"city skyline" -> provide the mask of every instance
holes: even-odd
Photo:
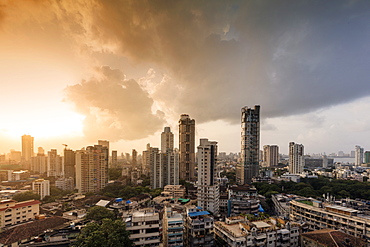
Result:
[[[366,113],[370,107],[370,98],[368,42],[370,34],[368,11],[370,3],[366,1],[332,1],[323,3],[319,1],[213,1],[209,3],[190,1],[185,5],[176,1],[159,1],[144,3],[129,0],[118,2],[73,0],[55,3],[44,1],[5,1],[0,7],[0,84],[2,111],[0,126],[0,154],[8,153],[10,149],[21,150],[21,135],[30,135],[35,138],[33,148],[43,147],[45,151],[56,149],[62,154],[63,144],[74,150],[93,144],[98,140],[109,140],[111,151],[128,152],[134,148],[141,153],[149,142],[153,147],[160,147],[160,134],[165,126],[170,127],[175,137],[174,144],[178,147],[178,119],[181,114],[187,114],[196,120],[196,147],[201,137],[218,140],[218,151],[240,152],[240,109],[245,106],[261,105],[260,150],[265,145],[278,145],[281,153],[288,154],[289,142],[303,143],[306,153],[336,153],[341,150],[348,154],[357,144],[369,151],[370,118]]]

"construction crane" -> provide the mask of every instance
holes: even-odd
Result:
[[[61,144],[66,147],[65,148],[66,150],[68,145],[66,144],[65,144]]]

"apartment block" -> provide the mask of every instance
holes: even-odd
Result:
[[[15,200],[4,200],[0,201],[0,227],[9,226],[13,225],[32,220],[36,217],[35,216],[39,214],[39,209],[40,201],[36,200],[32,200],[20,202],[16,202]]]
[[[352,208],[326,203],[309,199],[299,199],[290,201],[290,219],[296,221],[301,221],[306,222],[309,230],[319,230],[328,228],[333,229],[340,230],[350,235],[364,239],[370,239],[370,219],[368,215],[361,214],[361,212]]]
[[[214,236],[213,227],[214,219],[208,211],[204,211],[199,207],[192,205],[186,207],[185,221],[184,230],[184,246],[189,247],[214,247]]]
[[[278,218],[269,218],[264,220],[254,221],[246,221],[244,217],[240,216],[234,217],[226,218],[225,222],[215,222],[215,234],[218,238],[218,243],[224,246],[232,247],[247,246],[253,247],[257,246],[272,247],[280,246],[281,247],[299,247],[299,225],[288,222]]]
[[[232,216],[236,216],[242,214],[253,214],[258,213],[260,200],[259,202],[257,190],[254,186],[244,185],[240,185],[238,186],[233,186],[229,187],[228,191],[229,195],[228,204],[228,214],[227,212],[228,217]]]
[[[32,183],[32,188],[33,192],[39,195],[40,195],[41,201],[45,196],[49,196],[50,194],[50,182],[51,181],[42,179],[38,179],[33,182]]]
[[[148,209],[143,209],[130,213],[126,219],[126,230],[130,231],[130,238],[133,242],[135,246],[142,246],[140,247],[149,246],[159,246],[161,242],[160,237],[160,227],[161,229],[159,213],[155,211],[152,207]]]
[[[183,245],[183,231],[184,223],[183,216],[177,212],[173,211],[171,207],[165,207],[164,210],[163,218],[162,222],[163,234],[163,240],[162,238],[163,247],[182,247]]]

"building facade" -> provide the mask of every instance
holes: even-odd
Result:
[[[70,149],[64,149],[64,176],[67,178],[73,178],[73,180],[74,180],[76,176],[75,167],[75,151],[74,151]]]
[[[289,173],[292,174],[299,174],[303,173],[304,165],[305,165],[304,154],[304,148],[303,144],[299,144],[292,142],[290,142],[289,145]]]
[[[214,219],[208,211],[203,211],[198,207],[192,205],[186,207],[185,219],[184,230],[184,246],[189,247],[214,247],[214,231],[213,233],[214,225]]]
[[[49,177],[53,176],[54,177],[59,177],[64,176],[64,171],[62,161],[62,157],[59,156],[56,149],[51,149],[51,151],[48,151],[47,162],[47,176]]]
[[[256,105],[253,109],[247,107],[243,107],[241,113],[241,161],[237,168],[237,184],[248,184],[252,182],[252,178],[258,176],[259,168],[259,162],[260,140],[260,106]]]
[[[228,217],[232,216],[236,216],[242,214],[253,214],[258,213],[260,201],[259,202],[257,190],[254,186],[242,185],[234,186],[229,187],[228,192],[228,196],[227,215]]]
[[[278,165],[279,159],[279,147],[276,145],[264,145],[263,148],[263,158],[264,166],[269,167],[275,167]]]
[[[173,150],[174,148],[174,135],[171,131],[170,127],[164,127],[164,131],[161,134],[161,151],[162,153],[166,153],[168,149]]]
[[[126,230],[130,232],[130,240],[132,240],[135,246],[139,246],[143,247],[148,246],[160,246],[161,242],[160,237],[160,229],[161,227],[159,215],[154,209],[143,209],[141,210],[132,212],[130,216],[126,218],[125,223],[126,221]]]
[[[42,179],[38,179],[33,182],[32,183],[32,188],[33,192],[39,195],[41,200],[44,199],[45,196],[49,196],[50,194],[50,182],[51,181]]]
[[[16,225],[17,224],[33,220],[37,214],[39,216],[39,209],[40,201],[36,200],[32,200],[20,202],[17,202],[13,200],[4,200],[0,202],[0,227]]]
[[[88,146],[86,149],[78,150],[76,152],[76,187],[80,193],[93,192],[97,192],[104,188],[108,182],[108,156],[107,147],[100,145],[96,145],[92,146]]]
[[[208,139],[200,139],[200,144],[197,149],[198,151],[197,155],[198,171],[197,203],[199,207],[211,212],[215,215],[219,215],[219,184],[217,180],[217,174],[216,170],[217,160],[217,142],[213,141],[208,141]]]
[[[180,179],[188,181],[195,181],[196,178],[195,173],[195,120],[190,118],[188,114],[182,114],[179,121],[179,140],[180,162]]]
[[[163,247],[182,247],[183,245],[183,231],[184,223],[183,216],[177,212],[173,211],[171,207],[165,207],[162,222],[163,233],[163,237],[162,244],[163,242]]]
[[[361,166],[363,164],[364,158],[364,148],[361,147],[357,145],[355,147],[355,166]]]

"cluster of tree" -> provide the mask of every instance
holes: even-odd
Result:
[[[370,182],[361,182],[353,180],[342,180],[329,178],[320,176],[318,179],[311,179],[307,178],[301,179],[301,182],[297,183],[291,181],[287,182],[286,181],[282,181],[278,184],[258,183],[254,183],[258,191],[258,193],[270,198],[272,194],[283,193],[288,193],[295,194],[303,196],[308,197],[318,198],[328,194],[338,199],[345,198],[349,197],[353,199],[358,198],[370,200]]]
[[[112,185],[107,185],[101,192],[101,194],[110,197],[114,198],[115,197],[122,198],[125,200],[138,195],[140,194],[147,193],[151,195],[153,197],[155,197],[161,194],[162,190],[163,189],[151,189],[147,187],[141,186],[136,187],[126,186],[118,184],[110,184]]]
[[[117,219],[114,213],[104,207],[99,206],[95,206],[90,209],[86,215],[86,219],[91,221],[82,229],[75,242],[72,246],[79,247],[104,247],[123,246],[127,247],[134,246],[132,242],[129,238],[129,233],[126,229],[126,226],[122,219]]]
[[[45,196],[43,200],[41,201],[44,203],[54,202],[57,199],[59,199],[69,194],[73,193],[73,191],[64,190],[54,187],[50,187],[50,194],[49,196]],[[12,199],[18,201],[18,202],[30,200],[34,199],[35,200],[40,200],[40,195],[37,194],[31,191],[26,191],[26,192],[15,194]]]
[[[228,184],[232,184],[230,185],[236,184],[236,173],[237,172],[233,171],[228,172],[225,171],[221,172],[220,176],[223,177],[229,178],[228,179]]]

